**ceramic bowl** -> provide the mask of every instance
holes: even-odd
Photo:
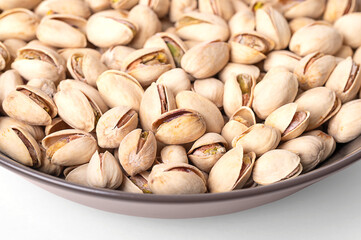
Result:
[[[275,184],[248,189],[237,190],[232,192],[212,194],[179,195],[165,195],[135,194],[112,190],[93,188],[83,186],[70,183],[62,179],[45,174],[20,164],[1,154],[0,155],[0,165],[5,168],[18,174],[31,182],[52,193],[78,203],[105,211],[129,215],[156,218],[188,218],[212,216],[226,214],[248,209],[278,200],[294,193],[352,164],[361,158],[361,136],[350,143],[338,146],[333,156],[316,169],[308,173],[301,175],[296,178],[280,182]]]

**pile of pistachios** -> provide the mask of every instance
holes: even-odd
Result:
[[[0,152],[27,166],[76,184],[136,193],[173,194],[188,194],[224,192],[272,184],[299,176],[314,169],[333,154],[337,143],[345,143],[353,140],[361,134],[361,34],[361,1],[349,0],[136,0],[0,0],[0,148]]]

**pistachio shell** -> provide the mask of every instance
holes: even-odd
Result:
[[[23,164],[27,166],[34,167],[40,167],[41,163],[41,152],[38,144],[31,134],[25,130],[15,125],[8,126],[10,127],[0,129],[0,151],[10,157],[14,160]]]
[[[87,54],[91,54],[95,57],[97,58],[101,58],[101,53],[95,49],[89,48],[63,48],[65,49],[60,49],[57,51],[59,55],[61,55],[66,62],[67,62],[70,57],[75,53]]]
[[[322,162],[332,155],[334,152],[336,148],[336,143],[335,139],[331,136],[319,130],[316,130],[308,132],[302,135],[307,136],[315,136],[321,141],[322,141],[325,147],[323,157],[322,155],[321,162]]]
[[[230,120],[234,120],[239,122],[243,124],[248,127],[252,126],[252,125],[256,124],[256,120],[255,115],[251,108],[243,106],[242,106],[234,112],[234,113],[230,118]]]
[[[161,150],[161,157],[162,163],[186,163],[187,165],[188,161],[187,153],[185,149],[185,148],[179,145],[168,145]]]
[[[110,1],[111,5],[112,8],[117,9],[122,9],[120,10],[126,9],[124,10],[130,9],[135,6],[138,2],[138,0],[112,0],[114,1]]]
[[[138,116],[137,112],[129,107],[120,106],[111,109],[102,115],[99,120],[96,127],[96,131],[98,143],[99,146],[103,148],[118,148],[121,142],[127,134],[136,128],[138,124]]]
[[[24,130],[32,135],[34,139],[38,141],[44,138],[44,132],[42,128],[38,126],[32,126],[25,123],[21,121],[8,117],[0,117],[0,130],[5,128],[14,127],[19,128]]]
[[[85,0],[89,5],[89,6],[93,12],[97,12],[110,8],[110,1],[108,0]]]
[[[209,175],[208,182],[208,186],[211,193],[231,191],[235,189],[239,189],[243,187],[251,175],[256,156],[253,152],[246,154],[243,153],[243,148],[239,146],[232,149],[220,158],[211,170]]]
[[[153,122],[152,126],[152,130],[155,134],[157,140],[166,144],[183,144],[191,142],[196,140],[204,134],[206,130],[206,124],[204,119],[201,114],[193,110],[183,109],[177,109],[165,113],[160,116],[157,120]]]
[[[316,19],[320,17],[324,11],[326,6],[326,0],[305,0],[307,1],[297,2],[298,3],[291,2],[288,7],[287,5],[284,11],[284,16],[289,19],[291,19],[299,17],[308,17]]]
[[[88,18],[91,14],[89,6],[85,1],[79,0],[46,0],[48,1],[43,1],[36,7],[35,12],[38,15],[42,17],[46,15],[53,14],[70,14],[85,18]]]
[[[183,69],[179,68],[174,68],[164,73],[160,76],[156,82],[156,83],[161,84],[165,86],[170,90],[171,90],[174,96],[175,96],[180,92],[186,90],[190,90],[191,88],[191,84],[190,79],[186,72]]]
[[[132,52],[136,50],[135,49],[125,46],[113,46],[115,47],[111,47],[102,55],[101,60],[108,68],[116,70],[121,70],[121,69],[123,62],[127,55],[128,55]]]
[[[343,45],[339,50],[336,54],[335,52],[335,57],[339,58],[343,58],[352,57],[353,55],[353,51],[351,47],[347,45]]]
[[[161,164],[154,166],[149,177],[149,185],[153,193],[158,194],[190,194],[203,193],[207,191],[206,185],[206,181],[201,171],[194,166],[182,163],[170,163],[168,164]]]
[[[143,96],[144,91],[138,81],[128,74],[120,71],[108,70],[103,73],[98,77],[97,84],[98,89],[103,99],[108,106],[112,108],[118,106],[128,106],[137,111],[139,111],[140,102]]]
[[[142,129],[135,129],[125,136],[121,142],[118,151],[118,155],[119,161],[124,170],[131,176],[134,176],[139,173],[148,170],[152,165],[155,159],[157,149],[156,140],[153,133],[150,131],[142,131]]]
[[[361,64],[361,47],[359,47],[355,52],[353,58],[353,59],[357,64]]]
[[[352,12],[357,11],[357,0],[328,0],[326,6],[325,13],[324,11],[323,19],[330,22],[333,22],[340,18],[340,17],[344,15]]]
[[[303,17],[299,17],[301,18],[296,18],[290,21],[289,24],[290,29],[293,35],[296,31],[297,31],[305,26],[306,26],[315,22],[315,20],[311,18]]]
[[[224,86],[223,82],[217,79],[213,78],[208,78],[210,79],[206,79],[196,80],[193,85],[193,91],[202,96],[208,99],[214,103],[220,109],[223,105],[223,100]]]
[[[257,184],[262,185],[267,185],[298,176],[302,170],[302,166],[300,162],[300,158],[297,154],[284,150],[276,149],[278,150],[273,150],[266,153],[256,161],[254,166],[253,173],[253,179]]]
[[[124,174],[123,173],[123,178],[121,186],[117,189],[124,192],[138,193],[141,194],[145,193],[136,185]]]
[[[199,0],[198,3],[200,12],[210,13],[219,16],[228,21],[233,15],[234,13],[234,8],[231,0]]]
[[[161,18],[165,17],[168,13],[170,5],[170,0],[139,0],[139,4],[148,6],[149,7],[156,13],[159,18]]]
[[[63,167],[55,164],[52,164],[48,158],[46,156],[45,149],[41,147],[40,149],[41,151],[41,165],[37,170],[44,173],[55,176],[59,177],[60,175],[63,171]]]
[[[73,183],[81,185],[89,186],[87,180],[87,173],[88,163],[79,166],[71,170],[67,175],[65,179],[65,180],[70,182]]]
[[[275,128],[262,124],[255,124],[239,135],[234,138],[232,142],[232,146],[234,147],[242,145],[244,152],[255,152],[258,157],[265,153],[271,150],[276,148],[280,142],[281,138],[281,134],[279,130]]]
[[[234,35],[238,33],[247,31],[251,31],[255,30],[255,17],[253,12],[248,9],[244,10],[242,10],[235,13],[229,21],[229,25],[231,33],[231,35]]]
[[[248,127],[242,123],[235,120],[229,120],[224,126],[222,130],[221,134],[223,137],[227,142],[228,146],[231,146],[232,144],[232,140],[237,136],[244,132],[244,131],[248,129]]]
[[[0,43],[0,71],[4,70],[9,64],[11,60],[11,56],[10,53],[5,45],[1,42]]]
[[[301,59],[299,56],[289,51],[283,50],[279,50],[281,51],[273,51],[267,55],[267,57],[264,62],[264,69],[267,73],[271,69],[275,67],[283,67],[287,68],[290,72],[294,72],[295,69]]]
[[[344,104],[341,108],[339,112],[330,120],[328,127],[328,134],[335,138],[336,142],[343,143],[348,142],[358,137],[361,133],[361,123],[360,125],[361,119],[360,112],[361,106],[361,100],[357,99]]]
[[[51,124],[50,124],[45,127],[45,134],[48,135],[55,132],[68,129],[71,129],[71,127],[60,118],[58,118],[60,117],[52,119],[52,120]]]
[[[34,87],[39,89],[45,93],[51,98],[53,97],[56,92],[56,87],[54,82],[46,79],[33,79],[27,82],[28,87],[29,86]]]
[[[25,84],[23,82],[23,81],[18,73],[14,70],[9,70],[0,75],[0,111],[3,112],[4,112],[2,108],[2,104],[4,100],[7,96],[10,93],[15,90],[17,86]]]
[[[196,93],[189,91],[184,91],[177,94],[176,99],[177,107],[182,108],[191,109],[200,113],[203,117],[205,121],[207,128],[207,132],[211,132],[220,133],[224,125],[224,120],[220,111],[214,103],[202,96]]]
[[[219,74],[219,78],[225,83],[228,79],[233,78],[233,75],[247,74],[252,76],[255,78],[253,79],[258,79],[260,75],[260,71],[258,67],[253,65],[249,65],[234,63],[228,63]]]
[[[20,0],[3,0],[1,1],[0,2],[0,9],[5,10],[16,8],[22,8],[31,9],[33,8],[41,2],[41,0],[26,0],[28,1]]]
[[[17,52],[18,50],[26,45],[26,42],[22,40],[13,38],[11,38],[4,40],[3,43],[6,47],[9,52],[12,59],[15,59],[17,56]]]
[[[345,44],[350,46],[353,48],[357,48],[361,46],[361,41],[358,37],[358,34],[361,30],[361,12],[356,12],[358,13],[349,13],[341,17],[335,22],[334,26],[337,30],[339,33],[343,35],[344,42]]]
[[[42,144],[46,151],[46,156],[50,159],[51,163],[63,166],[70,166],[88,163],[91,158],[93,154],[97,149],[97,143],[94,137],[90,134],[86,132],[78,130],[72,129],[64,130],[58,131],[48,135],[42,140]]]
[[[171,21],[174,22],[178,21],[183,15],[183,14],[191,12],[197,9],[197,0],[178,0],[176,1],[171,1],[169,16]]]

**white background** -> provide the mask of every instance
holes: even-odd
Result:
[[[0,240],[23,240],[48,240],[59,239],[64,240],[77,239],[81,240],[136,239],[148,240],[149,239],[165,240],[180,239],[215,239],[219,240],[238,239],[264,239],[291,240],[296,239],[309,240],[314,239],[341,240],[350,239],[354,240],[361,239],[361,161],[342,171],[291,196],[273,203],[253,209],[233,214],[215,217],[193,219],[171,220],[139,218],[109,213],[83,206],[58,197],[35,186],[18,176],[0,167]]]

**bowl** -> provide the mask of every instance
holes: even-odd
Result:
[[[45,174],[20,164],[0,153],[0,166],[16,173],[33,183],[44,189],[57,195],[70,200],[87,206],[106,211],[122,214],[145,217],[158,218],[186,218],[205,217],[226,214],[253,208],[268,203],[275,201],[290,195],[308,186],[321,180],[334,173],[347,167],[361,158],[361,136],[349,143],[338,145],[334,154],[326,161],[315,170],[292,179],[287,180],[270,185],[247,189],[243,189],[225,193],[207,194],[181,195],[165,195],[137,194],[105,189],[87,187],[67,182],[65,180]]]

